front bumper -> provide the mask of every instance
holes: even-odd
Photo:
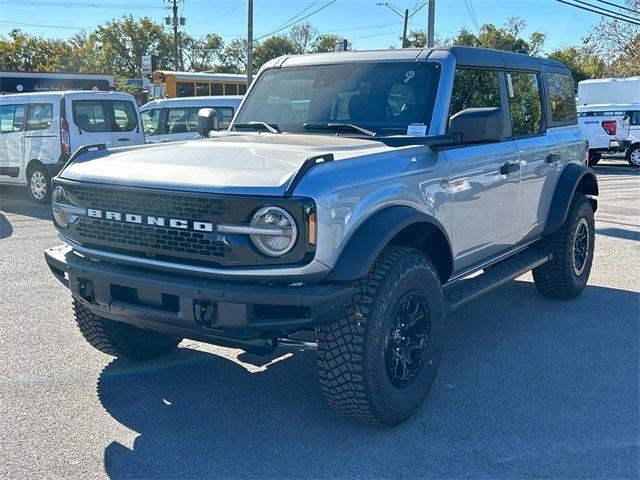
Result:
[[[46,250],[45,259],[52,272],[71,292],[74,298],[99,316],[172,335],[220,345],[240,348],[258,353],[265,353],[274,347],[278,337],[303,329],[331,323],[339,319],[351,298],[352,286],[343,284],[293,284],[285,285],[213,280],[91,260],[76,253],[71,247],[64,245]]]

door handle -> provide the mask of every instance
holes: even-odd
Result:
[[[520,170],[520,162],[505,162],[501,167],[499,172],[503,175],[507,175],[507,174],[516,172],[516,171]]]
[[[118,141],[128,141],[131,139],[129,138],[124,137],[122,138],[118,138]]]
[[[545,162],[548,163],[553,163],[560,160],[561,156],[559,154],[553,153],[549,153],[545,158]]]

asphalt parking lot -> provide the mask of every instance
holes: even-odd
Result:
[[[597,167],[601,191],[597,223],[596,256],[589,286],[577,300],[562,303],[538,296],[528,274],[448,317],[447,343],[440,371],[425,405],[416,416],[396,429],[378,429],[345,421],[324,404],[316,377],[314,352],[279,351],[268,359],[188,341],[165,359],[139,364],[113,359],[90,348],[73,323],[69,293],[51,276],[43,260],[43,249],[58,244],[47,207],[30,204],[23,189],[5,188],[0,192],[0,477],[5,478],[254,478],[638,478],[640,449],[640,170],[632,171],[625,162],[605,161]]]

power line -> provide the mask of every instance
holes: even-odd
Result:
[[[596,6],[586,2],[582,0],[573,0],[574,2],[598,9],[608,13],[616,15],[620,17],[625,18],[632,21],[640,21],[640,18],[636,18],[617,12],[612,11],[603,7]]]
[[[311,12],[305,16],[295,21],[284,26],[269,33],[254,39],[254,41],[257,41],[272,35],[292,26],[300,22],[325,9],[337,1],[335,0],[331,0],[326,4]]]
[[[49,2],[33,0],[14,0],[16,1],[4,2],[0,2],[1,4],[13,6],[16,5],[27,6],[50,7],[54,7],[58,8],[62,7],[67,8],[105,8],[112,9],[116,8],[133,9],[162,9],[163,7],[158,6],[140,5],[118,4],[92,3],[68,2],[59,1]]]
[[[210,23],[234,12],[244,7],[246,2],[242,2],[242,3],[235,7],[217,16],[205,21],[194,24],[193,26],[204,25],[202,24]]]
[[[317,4],[320,0],[314,0],[302,10],[292,17],[286,20],[274,28],[277,29],[290,22],[295,20],[306,12],[311,8]]]
[[[606,13],[590,8],[585,7],[574,3],[571,3],[565,0],[554,0],[557,2],[572,6],[576,8],[591,12],[617,20],[633,24],[640,25],[640,21],[630,20],[624,19],[626,18],[621,18],[618,14]],[[595,8],[599,8],[592,5],[591,6]],[[575,0],[573,1],[579,1]]]
[[[471,8],[468,0],[464,0],[464,3],[471,20],[475,27],[477,32],[479,29],[477,20],[475,17],[474,13]]]
[[[636,14],[640,14],[640,11],[610,2],[609,2],[605,0],[595,0],[601,3],[609,5],[615,7],[619,9],[625,10]]]
[[[78,31],[87,30],[91,30],[97,27],[73,27],[57,25],[37,24],[20,22],[12,21],[6,21],[0,20],[0,23],[4,24],[8,24],[10,26],[16,25],[23,26],[46,28],[62,29]]]

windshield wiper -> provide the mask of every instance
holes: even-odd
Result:
[[[338,123],[316,124],[305,123],[302,127],[308,130],[315,129],[336,131],[337,132],[341,131],[348,130],[354,131],[371,137],[376,136],[376,132],[367,129],[353,124],[342,123]]]
[[[266,130],[271,133],[278,134],[282,133],[276,124],[269,124],[265,122],[259,121],[251,121],[247,123],[234,124],[233,127],[236,128],[250,128],[258,130]]]

